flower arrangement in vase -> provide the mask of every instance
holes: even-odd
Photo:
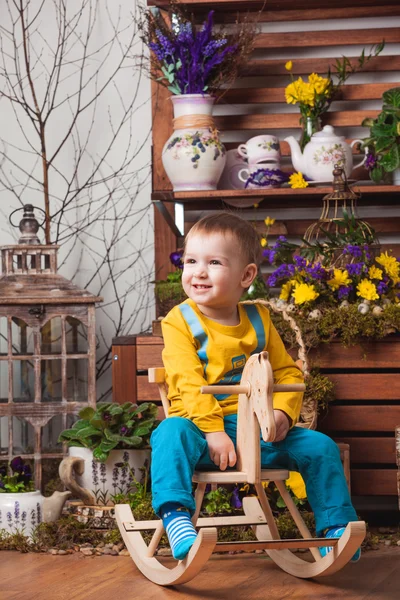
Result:
[[[66,442],[69,448],[69,457],[62,460],[59,471],[63,484],[87,504],[111,504],[113,495],[124,492],[132,483],[128,472],[137,473],[150,459],[149,437],[158,424],[157,416],[158,406],[152,403],[143,403],[138,405],[128,402],[120,405],[115,403],[99,403],[96,408],[86,407],[79,412],[79,418],[70,429],[64,430],[59,437],[59,442]]]
[[[0,528],[11,534],[20,533],[26,536],[30,536],[33,530],[43,521],[54,521],[59,518],[66,499],[70,492],[61,492],[55,491],[51,497],[44,497],[39,490],[35,490],[31,466],[18,455],[7,464],[0,467]]]
[[[190,18],[179,4],[171,2],[167,18],[160,11],[144,10],[140,24],[143,42],[151,49],[150,64],[150,77],[171,91],[174,114],[174,131],[164,146],[162,154],[163,165],[175,191],[202,190],[215,190],[226,161],[225,151],[212,117],[212,108],[216,96],[235,80],[240,67],[253,48],[255,25],[246,19],[227,34],[220,26],[216,31],[213,21],[214,11],[210,11],[202,26],[196,25],[194,18]]]
[[[165,280],[159,280],[155,282],[155,293],[157,305],[157,313],[164,316],[176,305],[184,301],[187,297],[182,286],[182,272],[183,268],[182,257],[183,252],[179,250],[170,254],[170,260],[172,264],[176,269],[168,273]]]
[[[340,91],[341,87],[352,74],[366,65],[372,57],[377,56],[381,53],[384,47],[384,40],[381,43],[373,46],[366,57],[364,48],[355,65],[345,56],[340,59],[336,59],[334,66],[336,72],[333,74],[337,79],[336,83],[333,81],[330,69],[329,69],[326,77],[322,77],[316,73],[311,73],[306,82],[301,76],[295,80],[292,73],[293,65],[293,61],[288,61],[285,66],[286,70],[290,72],[292,81],[285,89],[286,102],[289,104],[298,104],[301,115],[302,135],[300,141],[300,146],[302,151],[310,139],[312,134],[320,130],[321,126],[321,116],[328,111],[329,107]]]

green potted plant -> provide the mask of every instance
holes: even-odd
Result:
[[[89,505],[98,504],[102,505],[113,504],[113,496],[122,493],[132,485],[132,475],[139,472],[150,460],[149,440],[152,432],[158,425],[157,415],[158,407],[152,403],[144,403],[139,406],[128,402],[121,405],[114,403],[99,403],[96,408],[86,407],[79,412],[79,418],[70,429],[64,430],[59,437],[59,442],[66,442],[69,448],[69,457],[63,460],[59,468],[61,480],[67,488]]]
[[[167,274],[167,279],[155,281],[155,292],[157,307],[157,314],[164,316],[176,305],[184,301],[187,297],[181,284],[183,267],[182,258],[183,251],[177,251],[170,254],[170,260],[172,264],[177,269]]]
[[[369,137],[364,140],[363,147],[367,148],[368,152],[365,165],[369,171],[370,178],[377,183],[384,179],[387,173],[393,173],[393,183],[400,184],[400,86],[386,91],[382,96],[383,104],[382,111],[375,119],[367,118],[362,122],[362,126],[371,128]]]
[[[51,497],[45,498],[40,491],[35,489],[31,467],[18,455],[6,465],[0,466],[0,528],[11,534],[20,533],[30,536],[34,528],[43,521],[53,521],[59,518],[66,499],[70,492],[54,492]]]

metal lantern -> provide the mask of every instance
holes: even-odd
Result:
[[[307,244],[321,243],[322,247],[327,236],[336,236],[342,233],[348,233],[348,228],[344,220],[346,212],[347,218],[347,222],[355,225],[361,237],[368,246],[370,251],[374,253],[379,253],[380,247],[379,243],[372,229],[368,223],[358,218],[357,213],[357,202],[362,195],[354,191],[348,184],[346,176],[343,168],[335,164],[333,173],[334,177],[332,185],[333,191],[323,197],[323,207],[319,220],[309,226],[304,235],[304,239]],[[341,262],[352,261],[351,257],[343,255],[341,247],[339,245],[335,265],[339,267]]]
[[[25,205],[23,218],[19,225],[21,235],[18,245],[1,246],[2,272],[0,279],[0,435],[1,459],[10,460],[17,455],[34,460],[35,482],[37,489],[42,485],[42,459],[61,459],[63,448],[55,442],[61,430],[71,426],[74,417],[83,406],[96,406],[95,365],[95,304],[103,299],[80,289],[57,272],[57,252],[59,247],[55,245],[41,245],[37,236],[39,225],[34,215],[32,205]]]

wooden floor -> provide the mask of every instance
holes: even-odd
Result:
[[[44,554],[22,554],[14,552],[0,552],[0,600],[164,600],[206,599],[211,600],[335,600],[340,598],[346,600],[398,600],[400,596],[400,546],[364,553],[359,563],[348,565],[338,574],[315,581],[304,581],[285,574],[265,555],[252,554],[228,556],[217,555],[212,557],[202,572],[192,581],[178,588],[161,588],[147,581],[136,568],[130,558],[108,556],[88,557],[78,554],[63,556],[55,556]]]

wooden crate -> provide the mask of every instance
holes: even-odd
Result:
[[[321,347],[312,353],[311,358],[335,384],[335,400],[330,406],[326,415],[319,415],[318,428],[332,437],[335,441],[349,443],[350,449],[352,493],[356,496],[368,495],[375,496],[397,496],[398,474],[396,463],[396,450],[395,431],[400,422],[400,379],[398,374],[400,361],[400,336],[390,336],[384,340],[373,343],[367,343],[345,349],[340,343],[334,343]]]
[[[400,425],[400,378],[398,373],[400,362],[400,336],[394,336],[375,343],[367,343],[346,349],[339,343],[325,344],[310,354],[311,361],[335,382],[336,400],[330,405],[328,413],[319,417],[319,429],[329,435],[337,442],[350,444],[352,495],[357,496],[397,496],[398,474],[396,463],[395,429]],[[113,339],[113,400],[120,403],[128,401],[136,402],[153,401],[161,405],[156,384],[147,383],[147,368],[162,366],[162,337],[146,336],[128,336]]]

